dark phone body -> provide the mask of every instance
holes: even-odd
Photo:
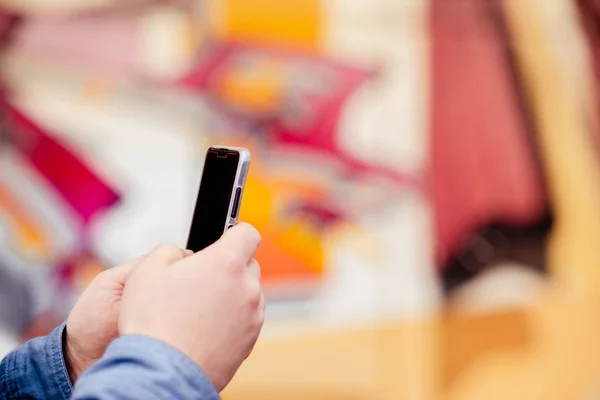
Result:
[[[229,227],[233,226],[237,221],[250,159],[250,154],[248,150],[240,148],[222,147],[211,147],[207,152],[200,186],[186,248],[195,252],[202,250],[217,241]]]

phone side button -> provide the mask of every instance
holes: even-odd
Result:
[[[237,188],[236,191],[235,195],[234,202],[231,213],[231,218],[236,218],[239,210],[239,206],[241,193],[241,188]]]

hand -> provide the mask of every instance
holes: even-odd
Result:
[[[123,296],[119,325],[120,335],[137,334],[149,336],[170,345],[184,353],[201,368],[218,391],[222,390],[229,382],[241,364],[251,352],[261,330],[264,318],[264,297],[261,291],[258,263],[252,258],[260,244],[260,234],[248,224],[240,224],[228,230],[220,240],[206,249],[184,259],[174,247],[159,247],[150,254],[129,277]]]
[[[65,359],[70,377],[73,385],[77,379],[90,365],[101,357],[109,343],[118,336],[117,322],[120,309],[122,292],[127,278],[142,260],[148,260],[149,255],[131,261],[123,265],[109,269],[96,276],[80,297],[68,318],[67,325],[65,347]],[[181,258],[192,253],[186,250],[182,250],[172,247]]]

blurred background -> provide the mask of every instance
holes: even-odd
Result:
[[[222,397],[226,400],[567,399],[600,399],[600,147],[598,90],[600,81],[600,2],[591,0],[0,0],[0,357],[30,337],[45,334],[65,319],[78,295],[98,272],[137,256],[164,242],[184,246],[199,184],[204,154],[211,143],[249,147],[254,156],[240,217],[260,229],[264,240],[258,255],[268,302],[266,326],[256,349]]]

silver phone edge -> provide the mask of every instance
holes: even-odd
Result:
[[[211,148],[224,149],[238,151],[239,155],[239,160],[231,196],[230,198],[226,222],[223,231],[224,234],[228,228],[237,224],[244,192],[247,177],[251,159],[251,154],[249,150],[241,147],[217,146],[211,146]],[[238,210],[235,217],[230,216],[235,202],[235,194],[238,188],[240,189],[240,194],[239,199]]]

